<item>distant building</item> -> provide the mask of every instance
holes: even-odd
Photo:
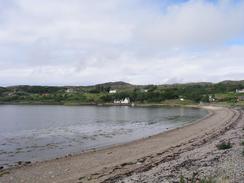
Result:
[[[130,100],[127,96],[127,98],[120,100],[114,100],[114,104],[129,104],[130,102]]]
[[[117,90],[110,90],[109,93],[112,94],[117,93]]]
[[[120,104],[122,102],[119,100],[114,100],[114,104]]]
[[[74,91],[74,89],[70,88],[69,88],[64,92],[69,93],[73,93]]]
[[[7,94],[9,95],[7,96],[16,96],[16,92],[11,92]]]
[[[144,92],[147,93],[148,91],[148,89],[144,89]]]
[[[129,104],[130,103],[130,99],[128,98],[123,99],[125,100],[121,100],[121,103],[124,104]]]
[[[16,96],[17,91],[16,90],[15,88],[13,91],[14,92],[10,92],[6,95],[11,96]]]
[[[236,89],[236,93],[244,93],[244,89],[239,89],[241,90]]]
[[[214,102],[215,101],[215,97],[214,99],[210,94],[209,97],[209,102]]]
[[[184,101],[185,100],[183,96],[178,96],[180,101]]]

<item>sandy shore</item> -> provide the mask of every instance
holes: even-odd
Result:
[[[204,144],[209,140],[217,137],[229,129],[233,123],[237,121],[240,117],[240,112],[236,110],[218,107],[205,107],[211,112],[208,116],[190,125],[172,130],[161,134],[122,145],[114,146],[110,148],[89,152],[78,155],[43,162],[39,162],[26,166],[2,171],[0,179],[0,183],[29,182],[27,183],[38,182],[103,182],[114,182],[119,181],[134,174],[148,171],[162,163],[174,158],[175,153],[179,153],[185,151],[193,149]],[[129,182],[133,182],[131,178]]]

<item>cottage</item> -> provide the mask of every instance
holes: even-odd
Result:
[[[16,92],[11,92],[7,94],[9,95],[7,96],[16,96]]]
[[[64,92],[69,93],[73,93],[74,91],[74,89],[73,88],[69,88]]]
[[[236,93],[244,93],[244,89],[239,89],[241,90],[236,89]]]
[[[213,96],[209,95],[209,102],[215,102],[215,98]]]
[[[120,100],[114,100],[114,104],[129,104],[130,102],[130,100],[127,96],[127,98]]]
[[[180,98],[180,101],[184,101],[184,98]]]
[[[125,100],[121,100],[121,104],[129,104],[130,103],[130,99],[128,98],[123,99]]]
[[[114,100],[114,104],[120,104],[122,102],[119,100]]]
[[[117,90],[110,90],[109,92],[110,94],[114,94],[117,93]]]

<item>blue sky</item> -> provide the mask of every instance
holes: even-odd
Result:
[[[216,82],[224,80],[244,80],[244,61],[244,2],[239,0],[224,0],[220,1],[200,0],[189,1],[177,0],[172,1],[168,0],[106,0],[102,1],[98,0],[14,0],[0,0],[0,85],[17,85],[21,84],[40,85],[86,85],[111,81],[117,81],[121,80],[137,84],[155,84],[209,81]]]

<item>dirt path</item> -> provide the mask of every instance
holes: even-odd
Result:
[[[0,177],[0,182],[2,183],[26,182],[30,183],[35,182],[107,182],[112,182],[119,181],[133,175],[148,171],[162,164],[162,163],[177,159],[182,153],[193,150],[205,144],[212,139],[215,139],[229,129],[240,117],[240,112],[236,110],[218,107],[210,107],[208,108],[211,112],[210,115],[196,123],[180,128],[176,129],[148,138],[136,141],[130,143],[92,152],[84,153],[80,155],[43,162],[36,163],[31,165],[12,169],[6,174]],[[132,181],[128,179],[127,181]]]

